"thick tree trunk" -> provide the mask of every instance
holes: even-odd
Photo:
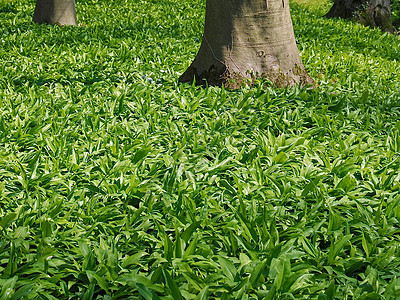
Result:
[[[390,0],[335,0],[334,4],[326,16],[329,18],[333,18],[335,17],[347,19],[354,19],[355,21],[367,26],[375,27],[379,27],[383,30],[388,32],[393,33],[393,28],[391,19],[391,15]]]
[[[277,86],[285,86],[297,84],[304,85],[313,84],[313,80],[309,76],[305,70],[299,55],[295,40],[289,8],[289,0],[207,0],[204,32],[201,46],[197,55],[190,67],[186,70],[179,79],[180,82],[192,82],[194,78],[197,84],[204,85],[206,80],[209,85],[224,85],[231,88],[236,88],[241,86],[243,82],[250,82],[258,77],[264,77],[269,79]]]
[[[54,25],[54,24],[67,25],[77,25],[76,15],[75,8],[75,0],[37,0],[34,14],[33,18],[33,22],[40,23],[38,24],[46,23]]]

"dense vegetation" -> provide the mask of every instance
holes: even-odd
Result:
[[[392,18],[393,24],[397,30],[400,28],[400,1],[398,0],[391,0],[391,2]]]
[[[237,91],[177,84],[177,78],[191,62],[199,46],[204,15],[204,0],[77,1],[78,20],[85,24],[75,28],[30,24],[34,4],[28,0],[0,1],[0,299],[156,299],[165,297],[173,299],[258,299],[400,299],[399,195],[400,179],[400,87],[399,38],[347,22],[322,18],[322,8],[310,11],[293,3],[292,10],[295,31],[304,63],[319,86],[315,89],[274,89],[265,82]]]

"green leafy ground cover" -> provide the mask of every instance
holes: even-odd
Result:
[[[304,8],[304,7],[308,9],[314,10],[317,14],[322,15],[326,14],[332,6],[334,2],[333,0],[293,0],[294,3],[298,4]]]
[[[399,38],[343,21],[327,20],[293,3],[292,10],[295,32],[304,63],[320,87],[314,90],[262,88],[264,83],[238,91],[177,85],[177,78],[191,62],[199,46],[204,15],[204,1],[151,1],[77,1],[78,19],[87,25],[74,28],[31,25],[33,3],[23,0],[1,3],[0,13],[0,299],[259,299],[396,299],[400,297],[399,197],[400,168]]]

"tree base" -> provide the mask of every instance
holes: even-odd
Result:
[[[179,78],[179,82],[191,82],[195,81],[197,85],[222,85],[233,89],[254,83],[259,78],[266,78],[274,85],[278,87],[284,87],[297,84],[302,86],[315,84],[306,72],[300,58],[293,32],[288,0],[207,0],[206,11],[206,17],[202,42],[199,51],[191,65]]]
[[[391,17],[390,0],[335,0],[334,4],[330,10],[326,15],[326,17],[331,18],[335,18],[350,19],[365,26],[368,26],[374,28],[380,28],[383,32],[394,33],[394,29],[392,23]]]
[[[33,17],[33,22],[40,24],[46,23],[44,24],[59,25],[69,25],[76,26],[77,24],[76,14],[75,7],[75,0],[37,0],[35,10]]]
[[[194,80],[196,85],[204,87],[208,85],[215,86],[223,86],[228,89],[238,89],[244,86],[253,85],[258,79],[270,81],[272,85],[279,88],[283,88],[289,86],[298,85],[302,87],[308,86],[315,87],[315,82],[302,67],[297,67],[295,73],[297,75],[291,76],[282,72],[278,72],[272,71],[267,73],[257,74],[248,74],[245,76],[239,73],[231,73],[226,70],[223,72],[217,71],[216,67],[213,64],[208,71],[204,71],[199,74],[195,66],[189,66],[187,70],[180,76],[178,81],[181,83],[192,83]]]

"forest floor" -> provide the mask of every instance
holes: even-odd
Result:
[[[398,37],[342,20],[329,20],[322,17],[326,8],[313,1],[313,9],[293,2],[291,8],[296,41],[305,67],[318,84],[316,89],[275,88],[265,81],[234,91],[216,87],[199,88],[191,84],[180,85],[176,81],[196,55],[202,38],[205,4],[203,0],[76,1],[79,27],[63,27],[31,24],[34,1],[22,0],[0,1],[0,299],[363,299],[400,299],[400,42]]]

